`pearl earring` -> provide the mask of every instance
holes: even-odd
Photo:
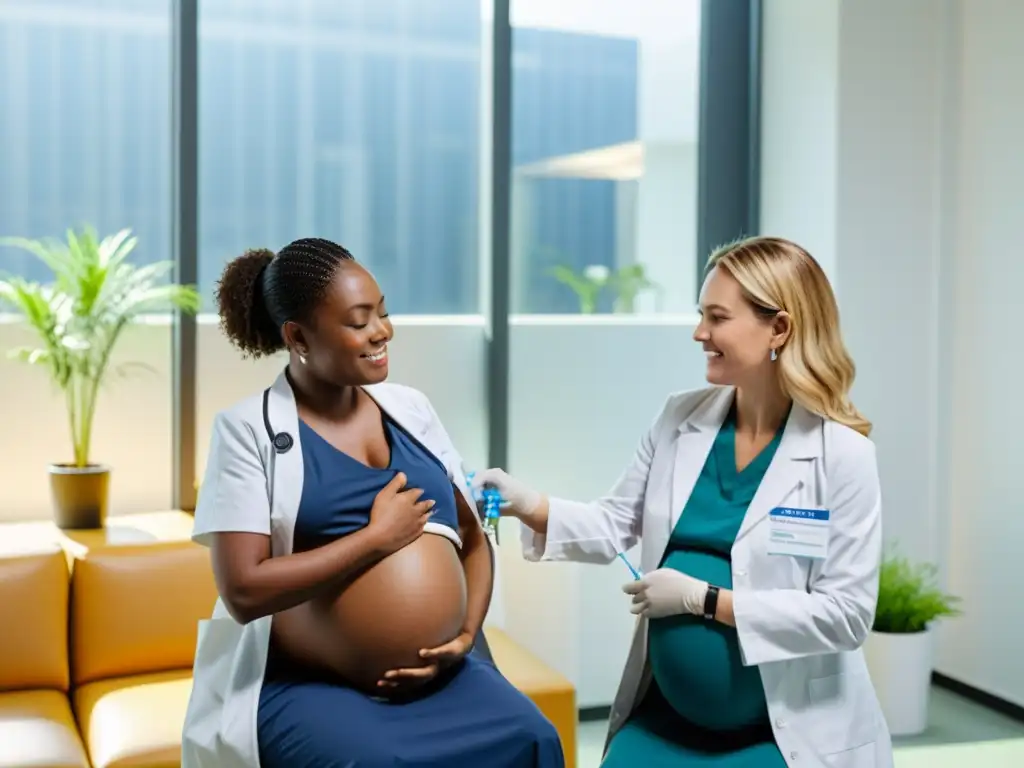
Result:
[[[300,354],[299,356],[299,360],[301,364],[305,365],[306,363],[306,358],[305,356]]]
[[[770,352],[770,360],[772,361],[776,361],[778,356],[776,349],[772,349]]]

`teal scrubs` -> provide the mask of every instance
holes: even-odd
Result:
[[[758,667],[743,667],[736,629],[689,614],[650,620],[648,655],[653,677],[649,691],[626,724],[613,738],[601,768],[683,768],[687,766],[713,766],[717,768],[785,768],[785,761],[775,745]],[[735,414],[732,408],[719,432],[690,497],[672,533],[661,564],[725,589],[732,589],[731,549],[747,510],[776,451],[782,435],[781,427],[767,447],[741,471],[737,470],[735,456]]]

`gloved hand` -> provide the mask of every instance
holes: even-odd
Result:
[[[702,616],[708,588],[708,582],[698,580],[672,568],[660,568],[645,575],[639,580],[631,582],[623,586],[623,591],[633,596],[631,613],[640,614],[648,618],[658,618],[687,613]]]
[[[538,530],[535,524],[541,524],[539,518],[544,499],[543,495],[522,483],[498,468],[489,468],[474,476],[472,483],[475,492],[484,488],[493,488],[499,491],[504,502],[501,508],[501,513],[517,517],[534,530]],[[546,527],[546,513],[542,524]]]

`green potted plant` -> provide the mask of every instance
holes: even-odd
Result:
[[[99,391],[111,372],[111,356],[124,329],[142,313],[178,310],[193,314],[200,308],[200,296],[193,287],[171,284],[164,280],[174,264],[165,262],[138,267],[127,262],[138,241],[127,229],[100,240],[90,227],[78,232],[69,229],[65,241],[3,238],[0,244],[28,251],[52,270],[53,280],[43,285],[14,276],[0,277],[0,307],[14,308],[38,337],[37,345],[10,351],[13,358],[44,368],[65,399],[73,460],[51,464],[49,470],[56,525],[66,529],[95,528],[103,526],[108,506],[110,467],[94,462],[90,450]]]
[[[558,265],[549,269],[549,274],[559,282],[570,288],[576,295],[580,305],[580,314],[592,314],[596,312],[598,299],[602,290],[608,283],[612,272],[604,265],[590,265],[578,274],[570,267],[565,265]]]
[[[923,732],[927,726],[929,693],[933,668],[933,632],[936,620],[960,615],[959,599],[942,591],[937,584],[938,570],[933,564],[913,563],[891,546],[881,565],[876,613],[872,631],[865,648],[868,666],[891,732],[895,735],[914,735]]]
[[[609,284],[616,292],[615,307],[618,313],[632,314],[635,312],[635,305],[637,296],[644,291],[658,291],[659,286],[647,277],[645,266],[639,263],[635,263],[621,268],[612,275]]]
[[[588,266],[578,273],[569,266],[563,264],[549,268],[548,273],[558,281],[571,289],[576,295],[580,305],[580,314],[592,314],[596,312],[598,300],[606,289],[615,292],[614,302],[616,311],[620,313],[634,313],[636,297],[644,291],[658,290],[658,286],[646,276],[643,264],[633,264],[613,271],[606,266],[597,264]]]

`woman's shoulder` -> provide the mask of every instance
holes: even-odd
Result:
[[[842,423],[821,416],[823,426],[825,465],[827,474],[832,477],[854,476],[861,475],[876,477],[878,472],[877,463],[876,446],[871,438]]]

